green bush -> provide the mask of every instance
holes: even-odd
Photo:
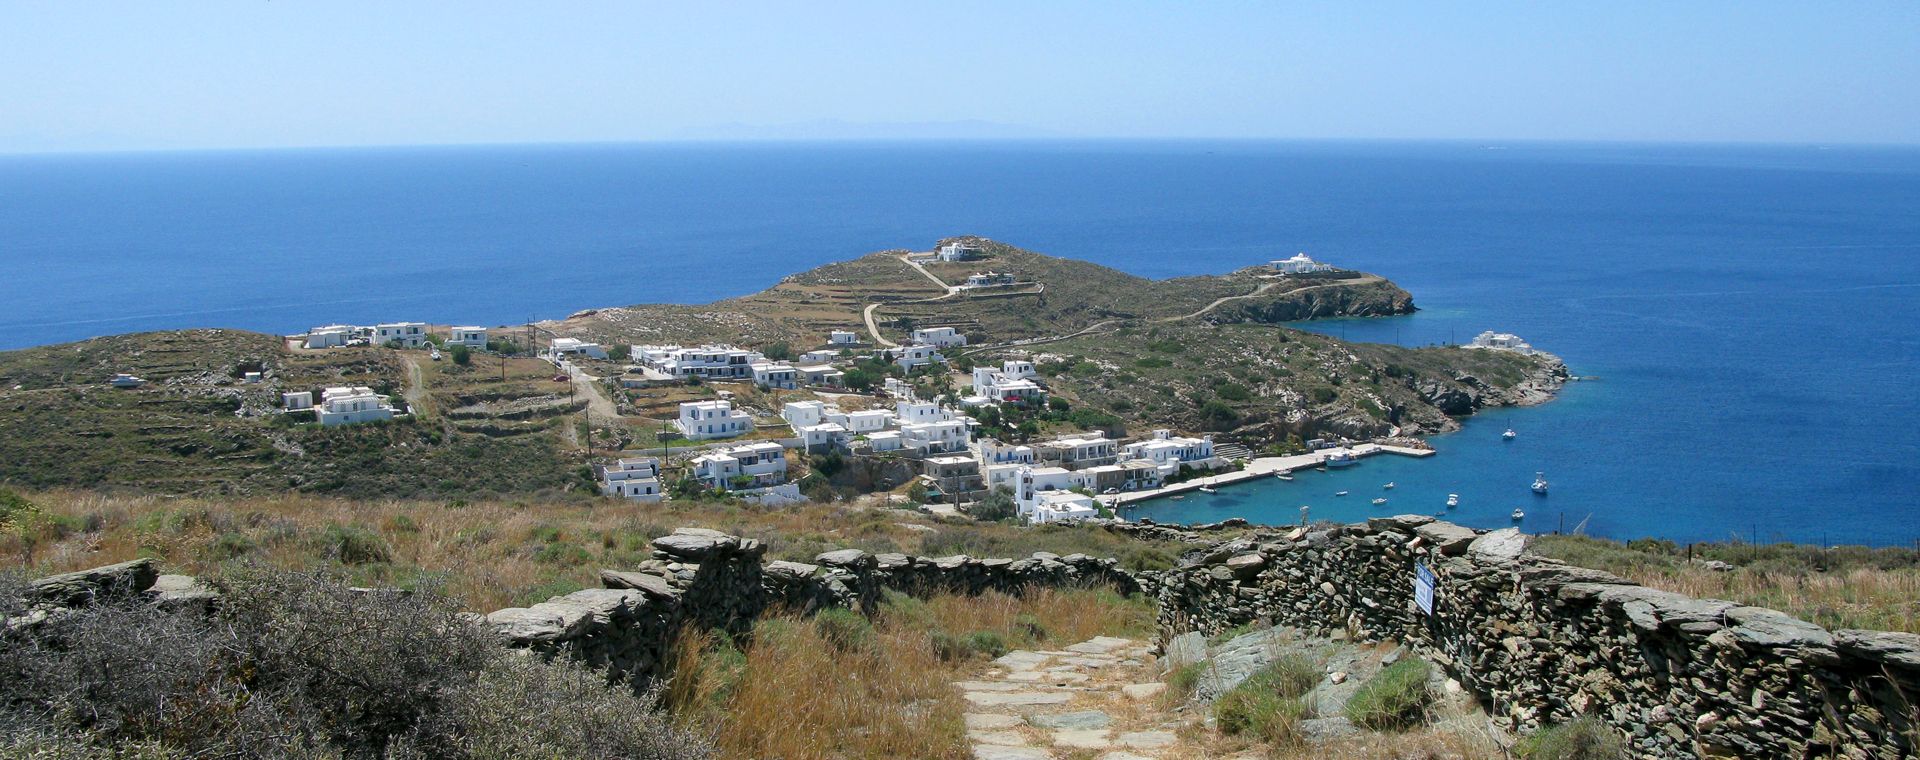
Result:
[[[1406,658],[1391,664],[1361,686],[1346,705],[1346,715],[1354,724],[1376,730],[1401,729],[1420,724],[1432,697],[1426,686],[1431,667],[1424,659]]]
[[[1569,723],[1541,728],[1515,746],[1516,755],[1527,760],[1619,760],[1628,756],[1620,735],[1593,716],[1584,716]]]
[[[1168,689],[1179,698],[1184,699],[1192,696],[1198,687],[1209,665],[1206,661],[1197,661],[1178,667],[1168,674],[1166,681]]]
[[[1135,360],[1136,366],[1146,369],[1156,369],[1170,367],[1173,363],[1167,359],[1156,357],[1146,357]]]
[[[818,613],[813,620],[820,636],[841,652],[854,652],[866,650],[872,643],[873,631],[871,623],[857,611],[841,608],[829,608]]]
[[[391,556],[389,548],[381,537],[363,527],[355,525],[342,525],[337,523],[328,526],[320,538],[321,552],[326,557],[347,565],[358,565],[390,562]]]
[[[1329,387],[1321,386],[1313,389],[1310,395],[1312,399],[1315,403],[1329,403],[1336,399],[1338,395],[1336,391]]]
[[[471,364],[472,354],[470,348],[465,345],[455,345],[449,352],[452,360],[456,365],[463,366],[467,366]]]
[[[1299,723],[1307,711],[1302,700],[1259,689],[1244,688],[1245,684],[1220,696],[1213,705],[1213,713],[1218,729],[1229,735],[1249,735],[1274,744],[1291,743],[1298,740]]]
[[[970,633],[966,638],[967,645],[972,650],[990,658],[996,658],[1007,653],[1009,648],[1002,636],[996,632],[983,630]]]

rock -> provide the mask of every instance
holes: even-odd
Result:
[[[1024,722],[1020,717],[1013,715],[990,713],[965,713],[963,717],[966,727],[971,730],[984,730],[1003,729],[1017,727]]]
[[[1153,758],[1124,751],[1112,751],[1100,755],[1096,760],[1154,760]]]
[[[873,566],[874,561],[869,553],[856,549],[845,549],[836,551],[825,552],[816,556],[815,561],[821,565],[849,569],[863,569]]]
[[[1051,760],[1054,756],[1046,750],[1029,747],[1018,747],[984,744],[972,746],[972,752],[975,760]]]
[[[1029,724],[1039,728],[1083,730],[1088,729],[1105,728],[1111,724],[1112,718],[1106,713],[1095,710],[1029,716],[1026,720]]]
[[[963,696],[972,704],[978,706],[1015,706],[1063,704],[1071,700],[1071,693],[1063,691],[1044,692],[1040,691],[967,691]]]
[[[1387,517],[1368,518],[1367,526],[1375,531],[1396,530],[1402,532],[1412,532],[1420,526],[1435,522],[1435,518],[1425,515],[1404,514]]]
[[[183,575],[160,575],[147,592],[161,608],[173,610],[189,609],[210,610],[220,595],[214,590],[202,584],[195,578]]]
[[[1190,631],[1172,638],[1165,645],[1165,672],[1169,672],[1180,667],[1205,660],[1207,655],[1206,638],[1197,631]]]
[[[659,576],[648,573],[638,573],[609,570],[602,570],[600,574],[603,587],[610,589],[628,589],[640,591],[652,597],[663,599],[675,598],[678,594],[667,580]]]
[[[739,538],[710,530],[686,528],[680,528],[670,535],[654,539],[651,543],[656,550],[670,557],[693,562],[699,562],[739,547]]]
[[[1130,684],[1122,686],[1120,691],[1128,698],[1138,701],[1150,699],[1164,693],[1166,687],[1165,683],[1152,683]]]
[[[486,615],[486,620],[498,633],[510,641],[520,643],[540,643],[560,641],[570,639],[584,631],[592,618],[589,614],[565,615],[556,610],[531,608],[506,608]]]
[[[1313,718],[1301,721],[1299,726],[1302,737],[1309,742],[1318,743],[1358,735],[1360,730],[1342,715],[1332,717]]]
[[[1343,671],[1336,671],[1329,674],[1328,679],[1329,682],[1336,685],[1344,683],[1348,678],[1348,674]]]
[[[1134,643],[1132,639],[1098,636],[1087,641],[1068,646],[1066,650],[1070,651],[1088,654],[1103,655]]]
[[[1108,737],[1110,732],[1106,729],[1072,729],[1053,732],[1052,739],[1054,746],[1082,749],[1104,749],[1112,745]]]
[[[1233,577],[1240,580],[1250,580],[1256,577],[1266,564],[1265,558],[1255,552],[1233,556],[1226,561],[1226,568]]]
[[[1833,634],[1835,642],[1841,651],[1857,656],[1920,672],[1920,636],[1912,633],[1859,630],[1840,630]]]
[[[1158,730],[1123,733],[1116,738],[1115,743],[1134,749],[1157,749],[1172,746],[1176,740],[1175,734],[1170,731]]]
[[[1025,650],[1013,650],[992,661],[994,664],[1014,670],[1028,670],[1036,668],[1052,659],[1052,656]]]
[[[779,560],[766,563],[763,572],[768,575],[790,580],[800,580],[812,577],[820,571],[820,566],[811,564]]]
[[[1018,732],[1010,731],[978,730],[968,730],[966,736],[969,741],[981,744],[1007,746],[1025,746],[1028,742],[1028,738]]]
[[[44,577],[31,582],[28,592],[33,598],[69,607],[83,605],[97,598],[126,597],[146,591],[153,586],[159,576],[157,562],[150,558],[143,558],[120,563]]]
[[[1509,562],[1519,558],[1526,548],[1530,538],[1515,528],[1506,528],[1487,533],[1474,539],[1467,548],[1467,553],[1475,559],[1488,563]]]
[[[1446,522],[1435,521],[1418,526],[1415,530],[1417,534],[1434,545],[1441,554],[1449,556],[1457,556],[1466,552],[1471,543],[1477,538],[1477,534],[1469,528]]]

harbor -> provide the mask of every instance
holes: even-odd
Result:
[[[1432,450],[1373,443],[1367,443],[1346,447],[1336,447],[1305,454],[1280,457],[1260,457],[1249,460],[1245,469],[1201,477],[1159,488],[1116,495],[1109,498],[1112,506],[1125,507],[1148,501],[1230,485],[1262,480],[1274,480],[1301,470],[1317,469],[1326,466],[1329,460],[1347,456],[1355,461],[1382,454],[1391,454],[1419,459],[1433,456],[1436,452]]]

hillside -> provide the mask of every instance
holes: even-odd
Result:
[[[1252,267],[1227,274],[1152,280],[1089,262],[1047,256],[981,238],[954,238],[980,247],[984,257],[974,261],[929,263],[920,268],[903,260],[906,251],[885,251],[795,274],[761,293],[704,305],[650,304],[592,310],[546,326],[557,332],[614,342],[686,342],[730,340],[752,345],[788,343],[796,347],[823,344],[831,330],[858,330],[869,340],[864,311],[872,305],[875,324],[887,340],[901,340],[913,326],[950,325],[961,328],[975,345],[1061,336],[1101,323],[1193,319],[1210,322],[1272,322],[1334,316],[1377,316],[1412,312],[1412,296],[1380,277],[1356,272],[1337,273],[1327,278],[1269,278],[1264,267]],[[1014,281],[1007,285],[951,292],[942,285],[961,285],[969,275],[984,272],[1011,274]]]

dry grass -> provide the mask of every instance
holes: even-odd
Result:
[[[667,699],[682,724],[711,733],[725,758],[966,758],[964,704],[950,682],[967,677],[977,664],[940,658],[931,642],[941,632],[993,631],[1024,646],[1062,646],[1099,635],[1138,636],[1151,627],[1151,608],[1145,601],[1124,599],[1105,589],[1044,589],[1019,597],[995,593],[977,597],[942,595],[923,601],[894,596],[869,628],[858,620],[780,616],[760,621],[744,651],[708,633],[683,637]]]
[[[1541,536],[1533,543],[1536,551],[1579,565],[1608,571],[1647,586],[1703,598],[1722,599],[1779,610],[1831,629],[1857,628],[1920,633],[1920,552],[1897,548],[1838,547],[1829,549],[1802,545],[1703,544],[1692,546],[1692,558],[1732,563],[1732,570],[1715,570],[1689,559],[1686,548],[1659,541],[1637,541],[1624,544],[1581,536]]]
[[[0,526],[0,566],[21,567],[33,573],[64,572],[142,557],[160,558],[167,571],[204,576],[231,562],[291,569],[331,567],[360,584],[409,587],[430,579],[469,609],[486,610],[525,604],[597,584],[598,569],[628,567],[651,557],[649,540],[683,525],[712,528],[763,539],[772,558],[810,560],[820,552],[843,548],[935,554],[974,549],[1000,550],[976,556],[1019,556],[1039,550],[1109,555],[1152,548],[1100,530],[1080,528],[1029,530],[998,524],[940,523],[914,512],[836,504],[767,509],[714,502],[671,502],[651,506],[601,499],[560,502],[364,501],[293,495],[250,499],[130,497],[83,492],[25,493],[38,508],[38,516],[22,525]]]

